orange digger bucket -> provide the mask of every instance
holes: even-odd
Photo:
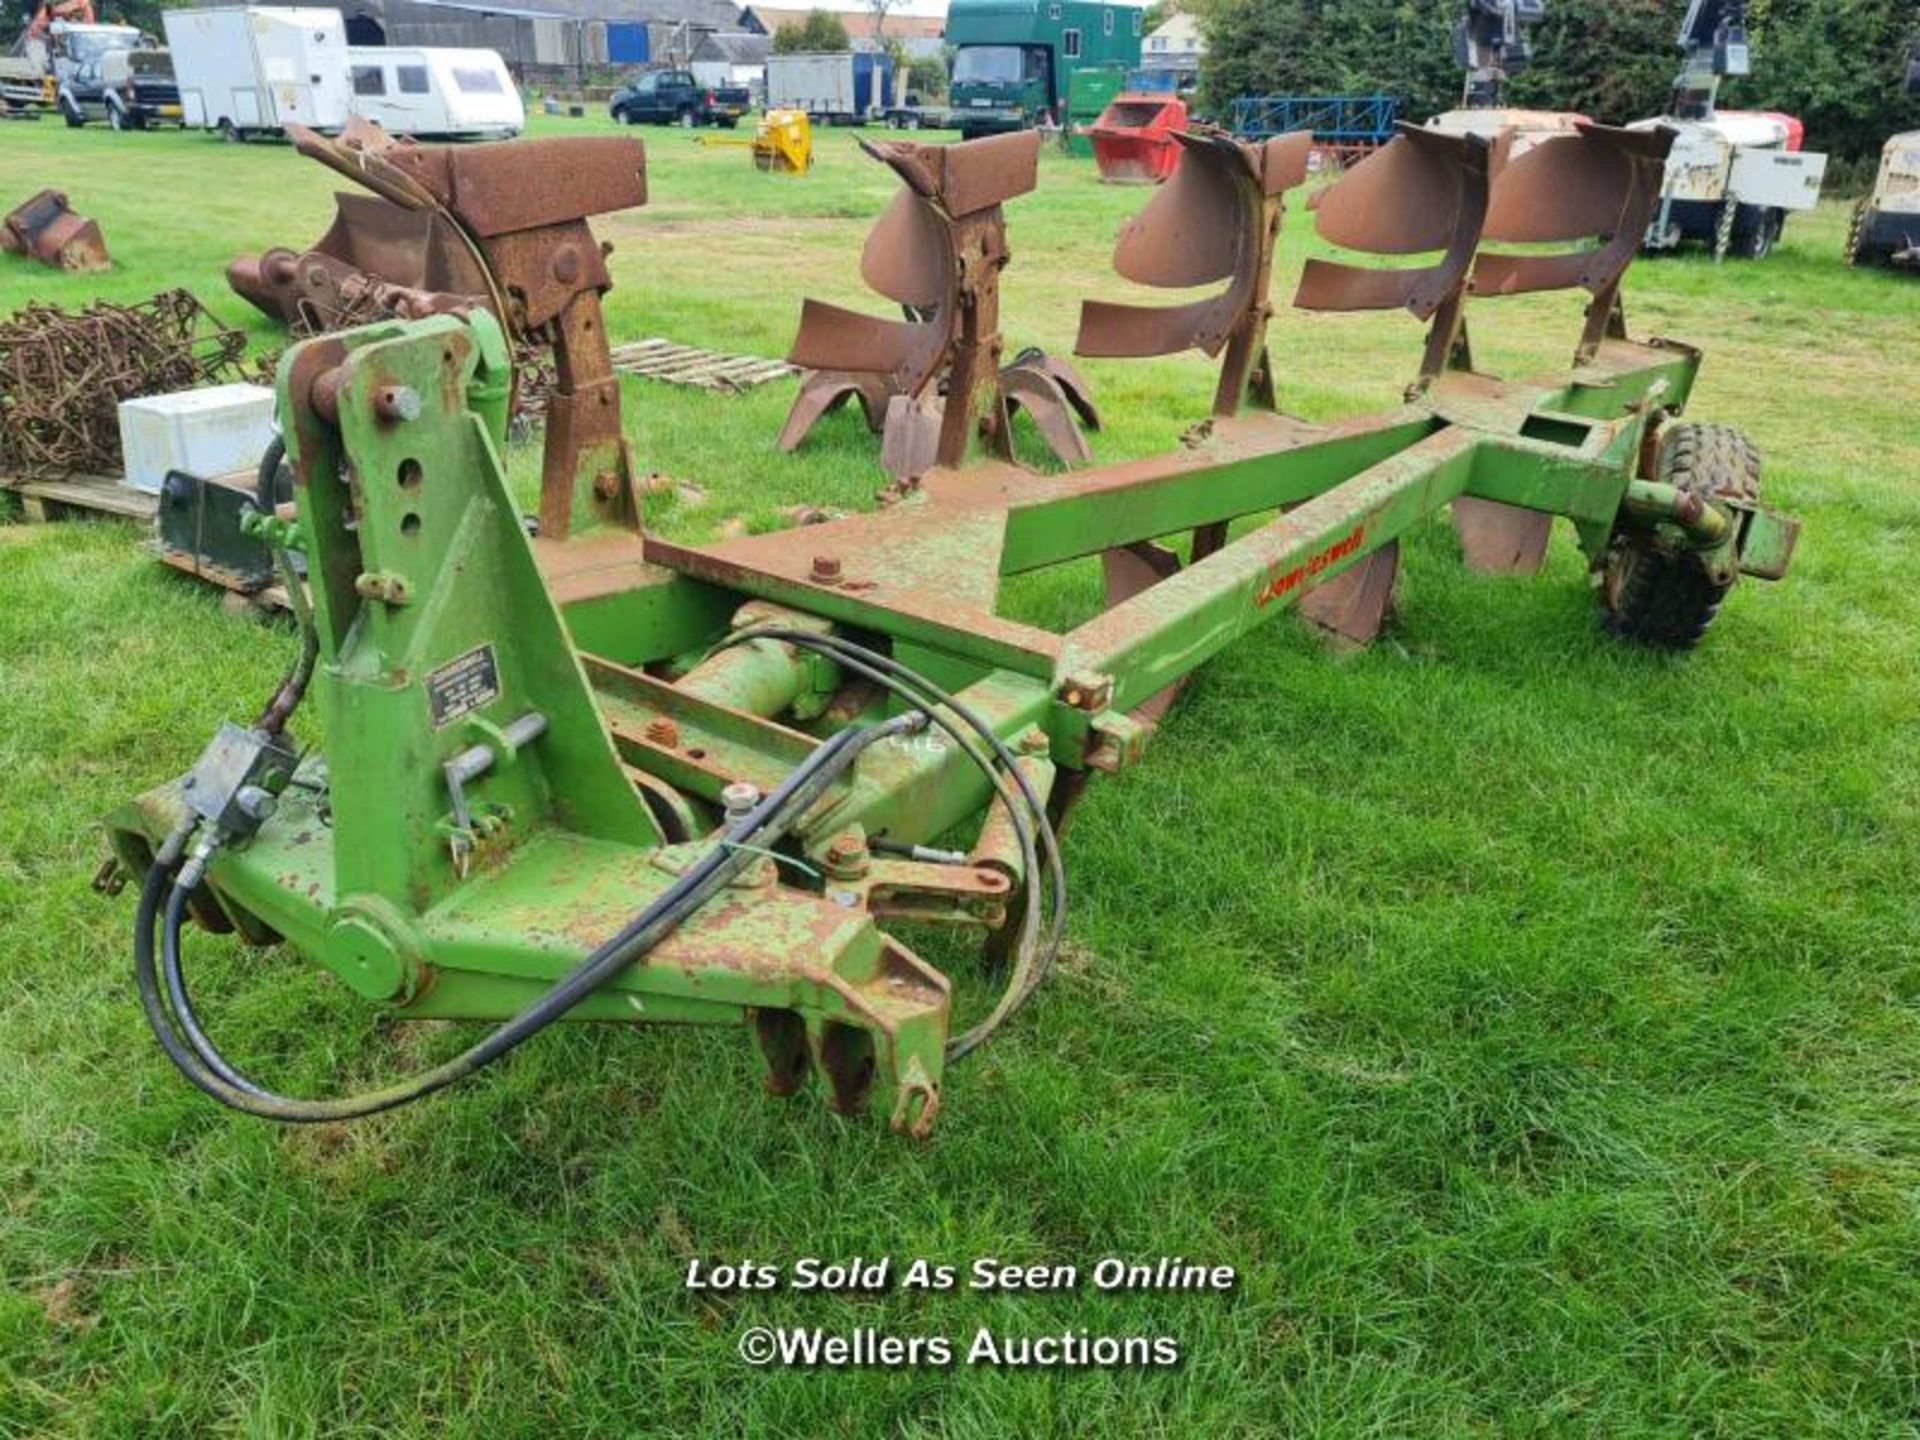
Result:
[[[111,260],[98,223],[71,211],[65,193],[46,188],[6,215],[0,226],[0,249],[36,260],[52,268],[78,272],[93,272],[111,269]]]
[[[1116,96],[1084,132],[1091,143],[1098,172],[1103,182],[1129,184],[1160,184],[1173,174],[1181,154],[1175,138],[1187,129],[1188,114],[1185,102],[1172,95],[1126,91]]]
[[[231,288],[263,312],[301,330],[317,334],[352,322],[356,297],[367,291],[366,276],[398,288],[459,296],[484,305],[489,294],[487,275],[472,250],[440,211],[408,209],[377,196],[341,193],[335,195],[336,215],[328,231],[305,252],[276,248],[255,256],[238,256],[225,271]]]
[[[861,142],[868,154],[891,167],[905,184],[867,237],[860,271],[869,288],[899,306],[906,317],[895,321],[807,298],[788,360],[808,371],[777,441],[781,451],[794,450],[820,418],[857,396],[870,428],[882,434],[882,467],[897,481],[912,481],[932,467],[959,465],[976,433],[994,455],[1011,459],[1011,412],[1025,409],[1061,461],[1081,464],[1091,457],[1075,420],[1096,429],[1099,421],[1084,384],[1070,368],[1033,351],[999,369],[998,275],[1009,259],[1002,202],[1031,190],[1037,179],[1039,135],[1025,132],[948,146]]]

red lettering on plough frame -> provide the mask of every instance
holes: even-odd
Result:
[[[1263,609],[1272,603],[1284,598],[1310,580],[1317,578],[1333,565],[1357,552],[1365,540],[1366,526],[1362,524],[1356,526],[1348,535],[1290,569],[1277,573],[1255,596],[1255,607]]]

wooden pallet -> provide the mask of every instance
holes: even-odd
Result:
[[[158,497],[125,484],[119,477],[92,475],[72,475],[52,480],[0,475],[0,487],[21,495],[27,519],[38,523],[58,519],[71,510],[109,514],[150,524],[157,510]]]
[[[661,338],[650,338],[613,347],[612,356],[614,367],[619,372],[671,384],[685,385],[717,392],[733,392],[751,388],[800,372],[787,362],[762,357],[731,354],[676,344]]]

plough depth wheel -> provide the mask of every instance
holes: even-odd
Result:
[[[1734,572],[1717,570],[1703,553],[1674,543],[1652,531],[1624,530],[1615,533],[1604,564],[1601,594],[1606,629],[1620,637],[1661,648],[1688,649],[1699,643],[1734,582]],[[1745,506],[1758,502],[1762,466],[1758,452],[1740,431],[1725,425],[1679,424],[1670,426],[1659,439],[1658,480],[1702,502],[1730,500]]]

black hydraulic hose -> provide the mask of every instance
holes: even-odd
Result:
[[[152,926],[136,936],[136,965],[144,1005],[164,1050],[193,1083],[223,1103],[250,1113],[297,1124],[357,1118],[407,1103],[470,1075],[552,1022],[611,975],[654,944],[751,859],[747,853],[728,848],[783,821],[787,804],[811,804],[854,753],[853,746],[866,732],[844,732],[816,753],[727,837],[729,842],[696,864],[623,930],[599,947],[533,1005],[460,1056],[415,1079],[381,1091],[337,1101],[311,1102],[276,1096],[256,1086],[243,1090],[222,1079],[212,1062],[233,1073],[216,1054],[203,1054],[190,1038],[184,1045],[161,1004],[152,973]],[[179,929],[184,907],[178,884],[167,907],[164,961],[170,990],[180,997],[186,992],[180,974]],[[200,1032],[195,1021],[189,1037]]]
[[[243,1112],[288,1123],[323,1123],[369,1116],[420,1099],[477,1072],[557,1020],[628,965],[646,953],[795,824],[869,744],[924,725],[921,715],[912,713],[874,728],[843,730],[817,748],[713,848],[622,929],[600,945],[532,1004],[457,1057],[405,1082],[355,1096],[320,1102],[279,1096],[246,1080],[211,1047],[187,1003],[179,943],[188,888],[173,881],[172,863],[184,846],[170,843],[148,872],[135,918],[135,970],[143,1008],[163,1051],[188,1080],[218,1101]],[[169,992],[182,1009],[183,1040],[170,1015],[156,974],[154,932],[162,894],[173,886],[165,909],[163,959]]]
[[[310,611],[299,588],[301,583],[282,546],[271,546],[288,593],[288,601],[299,620],[302,631],[301,650],[253,727],[271,735],[279,735],[302,701],[318,661],[319,639]],[[285,456],[285,439],[277,434],[269,443],[256,470],[255,506],[264,516],[273,517],[278,503],[277,482],[279,470]]]
[[[263,453],[256,471],[255,505],[262,514],[270,516],[275,513],[279,502],[278,489],[278,471],[285,458],[286,450],[284,437],[276,433]]]
[[[179,957],[179,935],[191,893],[189,887],[175,883],[166,902],[163,924],[163,973],[170,1001],[190,1049],[213,1075],[240,1092],[271,1099],[271,1095],[229,1064],[205,1034],[192,1007]],[[151,921],[146,930],[151,934]]]
[[[827,655],[841,665],[895,693],[923,711],[984,772],[1007,810],[1021,847],[1024,873],[1030,878],[1018,956],[1001,998],[984,1020],[948,1043],[948,1059],[957,1061],[985,1042],[1026,1003],[1048,974],[1064,934],[1068,890],[1057,838],[1042,802],[1014,756],[981,715],[931,681],[892,658],[838,637],[772,625],[754,625],[728,636],[721,648],[760,638],[776,639]],[[1013,792],[992,765],[942,713],[947,709],[985,742],[1013,782],[1032,819],[1022,814]],[[1044,942],[1039,942],[1038,849],[1044,851],[1052,898],[1050,925]]]

